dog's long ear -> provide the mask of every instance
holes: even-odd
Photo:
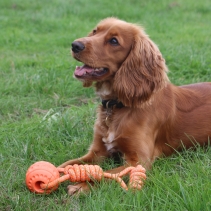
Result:
[[[153,93],[163,88],[168,80],[167,73],[167,68],[164,60],[158,48],[149,38],[142,29],[135,25],[136,32],[134,38],[134,42],[131,49],[130,53],[117,72],[114,79],[114,90],[116,91],[118,98],[125,106],[134,107],[139,107],[145,102],[149,100]]]

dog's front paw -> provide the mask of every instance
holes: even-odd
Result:
[[[79,183],[75,185],[70,185],[67,187],[68,191],[68,194],[71,195],[78,195],[82,193],[86,193],[90,191],[90,186],[85,182],[81,183]]]

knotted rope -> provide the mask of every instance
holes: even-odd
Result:
[[[103,171],[101,167],[97,165],[80,165],[74,164],[76,165],[69,165],[64,168],[57,168],[59,172],[64,174],[64,175],[46,184],[45,183],[41,183],[40,185],[41,189],[48,190],[52,189],[53,187],[58,186],[58,184],[69,179],[72,182],[80,182],[91,181],[95,180],[99,181],[103,178],[107,178],[116,180],[121,186],[123,188],[128,191],[128,187],[122,179],[123,175],[130,174],[129,183],[129,188],[137,189],[139,190],[143,187],[143,182],[146,178],[145,169],[140,165],[139,165],[135,167],[128,167],[119,173],[115,174],[108,173]]]

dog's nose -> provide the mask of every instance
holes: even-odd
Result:
[[[72,50],[74,53],[78,53],[84,50],[85,48],[84,44],[83,43],[78,41],[74,41],[72,44]]]

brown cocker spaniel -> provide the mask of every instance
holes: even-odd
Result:
[[[121,154],[125,161],[125,165],[108,171],[114,173],[118,173],[126,167],[141,164],[148,170],[155,159],[163,155],[168,156],[184,147],[189,148],[193,146],[197,143],[203,145],[207,144],[211,133],[211,83],[201,83],[182,86],[176,86],[171,84],[167,76],[168,69],[160,51],[140,26],[133,24],[114,18],[108,18],[101,21],[87,37],[77,39],[72,44],[72,54],[75,59],[84,63],[82,67],[76,67],[74,74],[76,78],[83,82],[84,87],[92,86],[93,82],[96,89],[96,94],[101,98],[102,102],[98,109],[97,115],[97,119],[95,123],[93,141],[87,154],[79,158],[65,162],[59,167],[64,167],[68,165],[84,163],[99,163],[105,159],[117,153]],[[81,183],[74,186],[69,186],[69,194],[86,190],[88,186],[86,183]]]

